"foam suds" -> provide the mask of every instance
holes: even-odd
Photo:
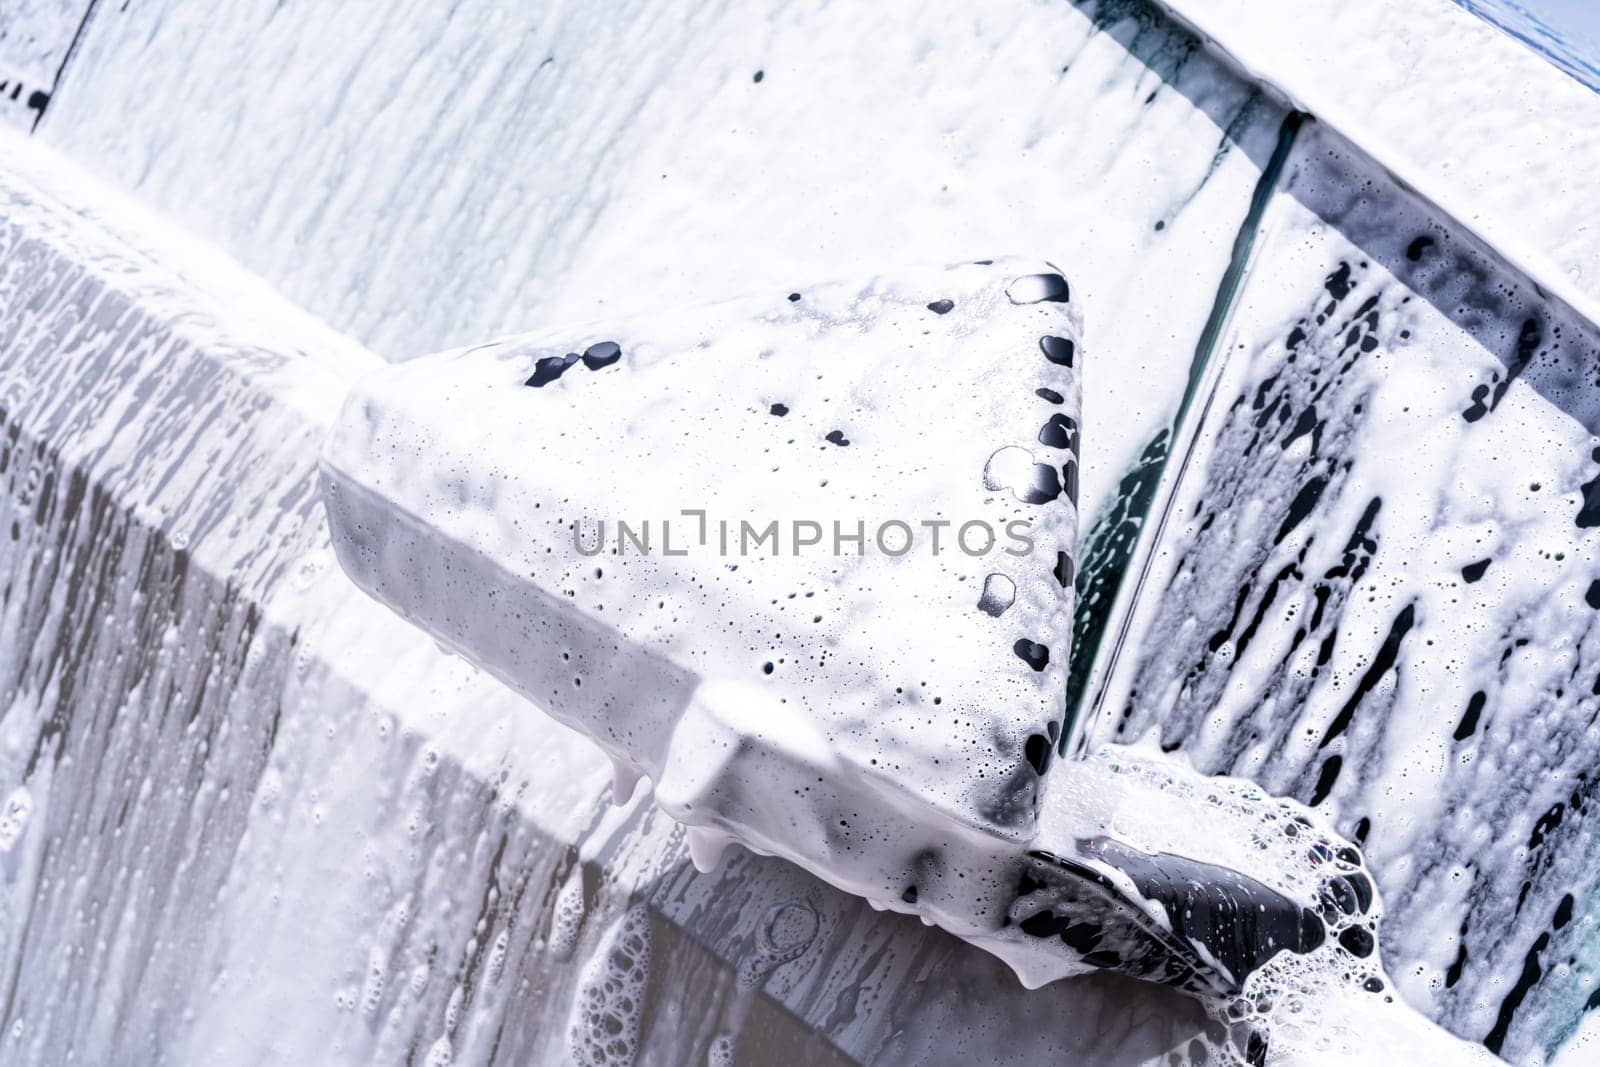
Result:
[[[1207,1004],[1208,1010],[1228,1026],[1228,1053],[1246,1063],[1299,1064],[1344,1064],[1380,1051],[1386,1062],[1425,1064],[1499,1063],[1483,1046],[1453,1037],[1399,999],[1374,954],[1369,960],[1356,958],[1335,942],[1306,955],[1281,954],[1252,976],[1241,996],[1228,1002]]]
[[[26,786],[17,786],[7,797],[0,812],[0,853],[6,853],[13,850],[22,837],[32,816],[33,804],[31,793]]]
[[[612,790],[613,802],[618,805],[624,805],[631,799],[641,778],[641,774],[636,768],[624,761],[613,758],[611,762],[613,771]]]
[[[582,864],[574,864],[556,897],[549,936],[549,944],[552,955],[558,960],[571,959],[581,933],[586,914]]]
[[[707,1058],[707,1067],[732,1067],[735,1062],[735,1055],[736,1047],[734,1038],[730,1035],[723,1034],[717,1036],[713,1041],[710,1047]]]
[[[429,1047],[423,1061],[425,1067],[451,1067],[454,1061],[454,1052],[452,1044],[447,1035],[440,1035]]]
[[[607,933],[597,953],[588,964],[575,1001],[569,1029],[571,1061],[583,1067],[629,1067],[639,1052],[640,1023],[649,976],[651,952],[650,912],[645,906],[637,905],[627,911]]]

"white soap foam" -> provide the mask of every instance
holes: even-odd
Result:
[[[0,812],[0,853],[7,853],[13,850],[21,839],[32,816],[33,804],[31,793],[26,786],[18,786],[8,795]]]
[[[640,1026],[649,975],[652,944],[649,909],[637,904],[624,913],[604,937],[585,970],[575,998],[569,1030],[569,1052],[573,1062],[584,1067],[629,1067],[639,1052]]]
[[[431,1044],[424,1059],[424,1067],[451,1067],[454,1059],[454,1054],[452,1044],[448,1036],[442,1035]]]
[[[712,1042],[709,1048],[707,1058],[707,1067],[734,1067],[736,1046],[734,1037],[729,1034],[719,1034]]]
[[[551,953],[558,960],[571,959],[581,934],[586,914],[582,864],[575,863],[558,893],[554,905],[548,942]]]
[[[1252,976],[1241,995],[1230,1002],[1207,1005],[1214,1015],[1230,1026],[1230,1053],[1250,1061],[1253,1033],[1271,1065],[1346,1064],[1381,1050],[1385,1062],[1425,1064],[1500,1063],[1498,1059],[1480,1044],[1459,1039],[1428,1020],[1402,1000],[1375,955],[1368,959],[1354,957],[1334,941],[1307,955],[1280,954]]]
[[[620,806],[627,804],[632,798],[642,776],[641,772],[634,766],[623,760],[612,758],[611,763],[613,772],[612,791],[612,800],[615,805]]]

